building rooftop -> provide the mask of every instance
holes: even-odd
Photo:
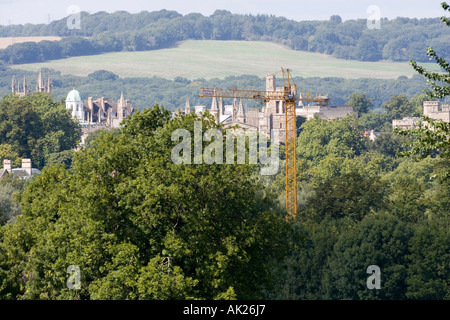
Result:
[[[79,91],[78,91],[74,89],[70,91],[67,96],[66,101],[82,101]]]

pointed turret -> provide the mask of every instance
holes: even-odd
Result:
[[[219,116],[222,116],[224,113],[224,106],[223,97],[220,97],[219,102]]]
[[[237,114],[237,121],[243,123],[245,123],[245,115],[243,106],[242,99],[240,99],[239,106]]]
[[[190,114],[190,106],[189,101],[190,100],[186,99],[185,106],[185,115]]]
[[[36,91],[39,92],[44,92],[45,90],[43,77],[42,72],[42,71],[40,68],[38,78]]]
[[[217,125],[219,122],[219,118],[220,120],[219,113],[219,109],[216,97],[213,97],[212,103],[210,111],[211,114],[214,115]]]
[[[23,86],[23,94],[24,96],[28,95],[28,88],[27,79],[28,78],[24,77]]]
[[[11,88],[13,94],[16,94],[16,79],[14,75],[13,74]]]
[[[124,98],[123,91],[121,92],[121,96],[119,100],[117,110],[117,114],[119,119],[122,120],[126,117],[125,113],[126,109],[126,102]]]
[[[303,107],[304,105],[303,101],[301,100],[300,99],[298,106]],[[302,95],[301,92],[299,98],[302,99]]]
[[[47,91],[47,93],[50,94],[52,93],[52,81],[50,75],[48,78]]]
[[[233,100],[232,106],[233,108],[232,119],[234,122],[237,118],[238,106],[237,99],[235,98]]]

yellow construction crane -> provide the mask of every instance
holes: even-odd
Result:
[[[329,101],[328,96],[310,95],[309,93],[303,94],[299,97],[296,91],[296,86],[291,76],[290,70],[282,68],[283,82],[283,90],[266,91],[230,89],[206,88],[202,88],[198,97],[216,97],[229,98],[256,99],[260,100],[264,103],[271,101],[283,101],[285,106],[285,131],[286,175],[286,202],[287,218],[296,216],[297,212],[297,190],[296,167],[296,140],[297,136],[296,117],[296,101],[302,101],[313,102],[317,105],[327,106]]]

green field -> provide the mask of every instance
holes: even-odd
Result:
[[[282,67],[291,69],[294,76],[311,77],[373,78],[388,79],[394,79],[402,75],[410,77],[416,73],[407,62],[365,62],[337,59],[327,55],[323,54],[292,50],[281,45],[269,42],[237,41],[204,41],[190,40],[181,43],[175,47],[167,49],[139,52],[121,52],[71,58],[40,63],[17,65],[13,67],[35,72],[42,68],[50,68],[59,71],[63,74],[70,74],[80,76],[85,76],[97,70],[109,70],[122,77],[151,77],[155,76],[171,79],[179,76],[192,80],[200,78],[210,79],[236,75],[250,74],[262,77],[267,74],[279,71]],[[424,64],[433,69],[437,64]]]

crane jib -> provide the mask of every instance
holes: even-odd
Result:
[[[206,95],[214,95],[214,91],[212,90],[203,90],[203,94]]]
[[[242,90],[234,88],[225,89],[215,88],[201,88],[199,97],[210,97],[250,99],[257,99],[268,104],[271,101],[282,101],[285,106],[284,112],[285,117],[284,128],[285,136],[286,184],[286,202],[287,218],[296,216],[297,212],[297,189],[296,154],[297,126],[296,128],[296,106],[295,101],[309,101],[321,106],[328,106],[329,100],[328,95],[323,96],[318,93],[314,96],[308,92],[297,95],[297,89],[296,84],[292,85],[292,78],[290,74],[290,70],[282,68],[283,78],[283,87],[279,90],[273,87],[270,91],[246,90]]]

